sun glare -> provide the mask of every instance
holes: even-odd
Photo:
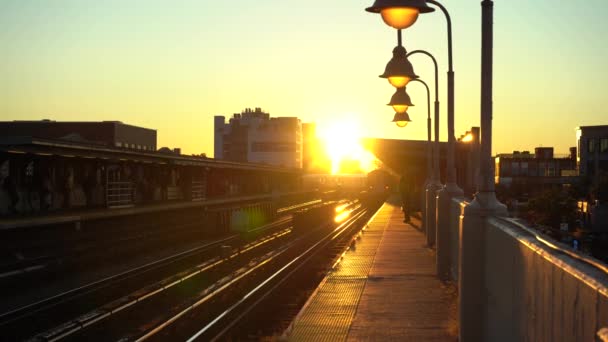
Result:
[[[369,172],[375,169],[375,162],[376,158],[369,152],[362,148],[360,141],[362,135],[358,125],[353,122],[342,122],[334,122],[325,124],[321,123],[318,126],[318,134],[325,148],[327,154],[331,161],[331,174],[344,173]]]

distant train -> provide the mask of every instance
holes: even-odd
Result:
[[[367,190],[372,193],[382,193],[389,194],[394,191],[397,191],[397,179],[386,171],[379,169],[370,172],[367,176]]]

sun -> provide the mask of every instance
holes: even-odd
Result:
[[[355,121],[346,121],[340,120],[338,121],[319,123],[317,129],[318,135],[332,164],[331,173],[335,174],[341,171],[344,173],[369,172],[375,168],[375,162],[376,158],[370,152],[365,150],[361,145],[360,140],[362,138],[361,129]]]

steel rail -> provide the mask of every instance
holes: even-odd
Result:
[[[44,299],[0,314],[0,327],[8,324],[20,319],[51,308],[55,306],[80,297],[81,296],[97,291],[114,284],[131,278],[181,260],[201,252],[207,251],[211,248],[235,239],[240,235],[234,234],[227,237],[209,242],[198,246],[142,265],[86,284],[52,296]],[[256,231],[269,229],[288,222],[291,219],[284,218],[251,231]]]
[[[239,321],[262,301],[272,295],[275,290],[297,271],[307,263],[319,250],[307,256],[301,263],[297,265],[271,288],[263,294],[253,303],[243,311],[229,324],[217,334],[209,341],[217,341],[221,339],[223,335],[236,325]],[[297,258],[282,268],[246,295],[238,302],[236,303],[218,317],[228,315],[233,310],[237,308],[240,304],[244,303],[247,298],[251,296],[269,282],[274,277],[289,267]],[[349,227],[357,223],[367,212],[367,210],[363,210],[358,216],[354,217]],[[205,327],[188,339],[187,342],[191,342],[194,341],[204,333],[203,329],[209,329]],[[346,251],[344,251],[332,266],[332,270],[340,261],[346,252]],[[325,241],[324,247],[328,245],[328,244],[341,234],[341,232],[333,237],[328,241]],[[349,228],[347,226],[343,231]]]
[[[245,272],[213,292],[200,299],[175,315],[155,327],[136,340],[138,342],[144,341],[152,337],[197,307],[205,303],[214,296],[230,286],[236,283],[247,275],[261,267],[271,260],[281,255],[291,247],[296,242],[294,242],[275,255]],[[335,233],[345,229],[364,213],[359,213],[359,215],[351,217],[348,221],[344,222],[329,233],[312,246],[295,258],[287,265],[283,267],[269,278],[259,285],[251,292],[242,298],[241,301],[245,300],[265,284],[270,281],[286,268],[298,260],[327,239],[333,236]],[[208,324],[203,330],[205,330],[211,327],[225,315],[229,313],[233,308],[233,306],[227,310]],[[203,331],[199,333],[201,334],[205,332]]]
[[[179,278],[169,277],[162,280],[156,283],[143,288],[152,288],[154,289],[139,296],[132,293],[141,293],[141,289],[136,291],[113,302],[103,306],[69,321],[49,331],[36,335],[37,336],[49,341],[58,341],[75,333],[89,326],[132,306],[171,288],[195,276],[211,269],[225,262],[227,260],[215,257],[190,269],[189,273],[180,275]],[[278,232],[266,237],[261,241],[251,244],[245,249],[231,255],[228,259],[236,256],[277,238],[289,233],[292,229],[288,228],[283,231]],[[119,306],[108,309],[106,307],[119,300]],[[57,336],[48,336],[50,331],[51,334],[56,331],[61,333]],[[67,327],[66,331],[62,331],[63,326]]]

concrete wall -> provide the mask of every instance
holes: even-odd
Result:
[[[603,272],[583,262],[556,251],[544,244],[509,220],[489,217],[487,221],[485,236],[484,295],[485,308],[484,341],[594,341],[599,330],[608,325],[608,276]]]
[[[450,260],[450,271],[451,279],[457,281],[459,272],[460,242],[460,234],[459,230],[460,224],[460,216],[463,206],[466,206],[468,202],[465,201],[461,198],[453,198],[450,204],[449,221],[450,225],[449,236],[450,245],[449,243],[450,252],[449,250]]]
[[[469,217],[468,204],[464,199],[452,199],[449,212],[437,212],[437,216],[448,215],[449,226],[447,251],[437,251],[438,255],[449,254],[449,277],[458,283],[461,341],[599,341],[598,332],[608,326],[608,273],[587,263],[555,249],[538,240],[534,231],[518,221],[508,218],[500,218],[487,214]],[[567,250],[569,247],[547,239],[550,244]],[[462,236],[468,236],[466,242]]]

